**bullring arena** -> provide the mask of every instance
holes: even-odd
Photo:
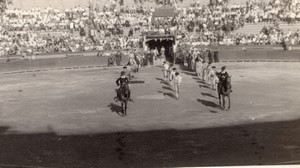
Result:
[[[210,45],[187,48],[182,47],[173,53],[168,51],[166,57],[168,64],[174,64],[183,79],[180,88],[180,98],[176,99],[171,87],[163,78],[161,62],[157,58],[152,65],[150,61],[142,65],[130,82],[131,97],[133,101],[128,103],[127,116],[123,115],[120,102],[114,101],[116,84],[124,65],[129,62],[131,51],[145,59],[151,45],[144,42],[144,48],[107,49],[70,52],[72,51],[1,55],[0,60],[0,167],[84,167],[190,167],[213,166],[285,165],[295,166],[300,163],[300,109],[299,105],[300,99],[300,48],[299,44],[291,44],[285,49],[282,44]],[[200,48],[206,51],[218,51],[211,63],[219,70],[223,65],[231,76],[232,91],[231,96],[231,109],[226,111],[220,108],[217,91],[212,89],[207,83],[196,76],[194,71],[188,67],[189,62],[187,58],[182,66],[175,61],[183,53],[182,49]],[[177,37],[166,35],[160,36],[156,34],[142,37],[148,42],[152,41],[154,47],[170,46],[175,47]],[[108,59],[115,57],[117,51],[123,51],[121,66],[108,66]],[[234,31],[256,31],[266,23],[250,24]],[[291,25],[281,24],[282,29],[296,29],[299,21]],[[205,53],[204,58],[209,59]]]
[[[226,64],[232,76],[233,91],[232,96],[232,108],[228,111],[220,110],[216,92],[200,81],[190,71],[182,70],[183,83],[181,89],[181,96],[179,100],[174,99],[168,85],[161,82],[162,75],[160,67],[143,67],[132,81],[144,81],[131,84],[133,103],[129,103],[128,114],[124,117],[120,115],[120,104],[113,100],[116,79],[122,68],[102,68],[91,65],[73,69],[69,68],[44,68],[40,67],[27,71],[15,71],[10,74],[4,72],[1,76],[1,130],[2,145],[1,162],[2,166],[17,165],[27,165],[57,167],[64,166],[77,167],[121,167],[130,165],[134,167],[161,166],[173,167],[187,166],[246,165],[293,164],[298,163],[299,127],[299,95],[300,91],[298,86],[299,76],[299,62],[222,62],[215,65],[219,67]],[[56,66],[65,60],[56,61]],[[12,61],[8,66],[15,66]],[[84,58],[79,61],[83,62]]]

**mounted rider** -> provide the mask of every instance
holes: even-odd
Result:
[[[228,76],[229,76],[226,70],[226,66],[222,66],[224,67],[221,67],[221,70],[218,74],[219,79],[221,83],[225,81]]]
[[[126,77],[126,73],[127,72],[123,71],[122,70],[121,75],[116,81],[116,83],[118,87],[119,88],[123,86],[123,84],[127,83],[128,84],[129,84],[129,80],[127,76]]]
[[[117,94],[117,98],[121,99],[120,98],[120,95],[122,87],[126,84],[128,84],[129,87],[129,80],[127,76],[125,71],[123,71],[122,70],[121,75],[116,81],[116,83],[118,87],[116,90]],[[130,98],[130,90],[129,93],[127,96]]]
[[[226,70],[226,66],[222,66],[224,67],[221,67],[221,72],[217,73],[217,75],[219,79],[218,87],[218,91],[220,91],[221,87],[222,86],[227,86],[223,84],[226,84],[226,81],[229,76],[228,72]],[[227,91],[227,88],[225,87],[225,91]]]

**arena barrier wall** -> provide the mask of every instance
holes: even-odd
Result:
[[[43,68],[45,70],[77,69],[101,67],[106,67],[108,58],[104,53],[103,56],[97,56],[98,52],[92,51],[94,52],[83,52],[54,54],[36,55],[34,60],[32,56],[27,56],[29,59],[25,59],[20,56],[10,56],[11,62],[6,62],[7,57],[1,57],[0,62],[0,73],[4,73],[22,71],[28,71],[35,72],[35,70],[41,72]],[[220,46],[218,47],[206,47],[214,50],[218,50],[219,54],[218,54],[220,62],[300,62],[300,50],[289,50],[287,51],[274,49],[274,47],[281,47],[279,46]],[[128,60],[128,55],[124,55],[122,59],[122,65],[126,64]],[[103,53],[108,52],[114,54],[118,50],[110,50]],[[131,51],[129,50],[122,50],[125,51]],[[298,46],[293,46],[296,47],[300,47]]]
[[[259,60],[273,61],[271,60],[278,61],[300,61],[300,51],[299,49],[295,50],[291,49],[292,50],[283,50],[283,48],[279,46],[259,47],[261,46],[253,47],[248,47],[242,46],[244,47],[226,47],[218,48],[220,61],[233,61],[248,60],[252,61]]]

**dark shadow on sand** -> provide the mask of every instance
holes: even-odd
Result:
[[[290,165],[299,163],[300,155],[300,150],[298,150],[300,135],[299,127],[300,125],[300,120],[289,120],[291,121],[270,122],[210,127],[192,129],[182,126],[183,129],[170,129],[167,124],[164,129],[158,129],[142,131],[102,132],[95,133],[87,130],[81,134],[76,134],[76,129],[68,134],[58,134],[59,129],[50,129],[44,132],[26,133],[11,132],[12,128],[5,125],[0,126],[0,144],[1,148],[0,159],[1,167],[33,167],[23,165],[34,165],[34,167],[76,167],[76,168],[97,167],[139,168],[144,167],[180,167],[225,166],[273,165],[292,164]],[[49,124],[49,128],[53,127]]]
[[[162,83],[168,86],[169,86],[169,83],[161,78],[155,78],[155,79],[160,81],[160,83]]]
[[[193,71],[195,70],[191,70],[189,67],[183,65],[179,65],[180,69],[183,71],[195,72]]]
[[[205,81],[201,80],[196,81],[201,84],[206,84]]]
[[[170,87],[163,86],[163,88],[164,90],[173,91]]]
[[[215,108],[219,108],[218,109],[220,108],[219,105],[211,101],[204,100],[200,99],[197,99],[197,101],[203,104],[203,105]]]
[[[176,96],[172,93],[164,93],[164,96],[168,96],[174,99],[176,99]]]
[[[211,113],[220,113],[218,111],[210,110],[208,111]]]
[[[156,78],[154,79],[161,81],[165,81],[161,78]]]
[[[144,81],[134,80],[136,81],[130,81],[130,84],[144,84],[146,82]]]
[[[124,113],[122,111],[122,107],[113,103],[111,103],[106,107],[110,107],[111,111],[112,112],[117,114],[121,116],[124,116]]]
[[[183,73],[190,76],[195,76],[197,75],[193,72],[186,71],[182,71],[182,73]]]
[[[199,87],[202,88],[211,89],[209,86],[200,84]]]
[[[199,81],[201,81],[203,80],[198,77],[193,77],[192,79]]]
[[[209,93],[201,93],[201,95],[213,98],[217,99],[219,98]]]

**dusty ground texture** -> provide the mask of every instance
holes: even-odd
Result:
[[[233,92],[232,97],[232,105],[230,111],[223,111],[219,108],[217,94],[204,83],[197,79],[191,71],[181,70],[183,79],[179,101],[173,98],[173,94],[168,85],[162,81],[162,73],[159,67],[145,67],[134,79],[135,83],[131,84],[133,103],[129,103],[128,116],[120,115],[120,103],[114,101],[115,80],[119,75],[120,69],[101,70],[97,69],[33,73],[0,76],[0,145],[1,149],[0,158],[0,166],[16,166],[83,167],[113,167],[210,166],[241,165],[291,164],[300,163],[300,108],[299,104],[300,100],[300,63],[222,63],[216,64],[218,68],[225,64],[232,77]]]

